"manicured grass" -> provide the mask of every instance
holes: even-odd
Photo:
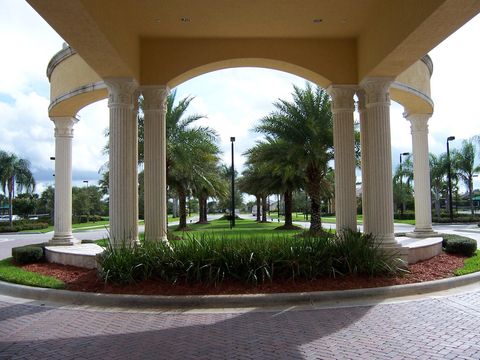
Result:
[[[12,264],[12,258],[8,258],[0,261],[0,280],[13,283],[37,287],[60,289],[64,288],[65,284],[60,280],[53,277],[47,276],[32,272],[27,271],[16,266]]]
[[[256,221],[243,219],[241,220],[236,220],[235,227],[230,230],[230,222],[227,220],[214,220],[207,224],[188,224],[188,226],[191,230],[186,232],[178,231],[174,231],[177,226],[171,226],[170,229],[174,235],[186,238],[193,236],[197,236],[201,234],[210,234],[214,237],[231,238],[243,238],[252,237],[259,238],[285,236],[291,236],[304,230],[276,230],[274,229],[282,225],[282,223],[273,222],[265,223],[257,223]]]
[[[464,265],[463,267],[458,269],[453,272],[457,276],[464,275],[480,271],[480,250],[477,250],[477,251],[474,256],[471,257],[465,260]]]

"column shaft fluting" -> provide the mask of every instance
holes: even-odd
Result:
[[[356,230],[356,193],[355,184],[356,180],[355,171],[356,164],[355,157],[354,120],[353,116],[354,108],[354,99],[355,89],[347,86],[340,86],[332,85],[327,90],[332,99],[333,128],[335,174],[335,198],[336,228],[338,232],[347,229]]]
[[[166,180],[166,102],[169,89],[165,86],[152,86],[142,88],[144,100],[144,153],[145,159],[144,178],[144,199],[145,208],[144,212],[145,222],[145,239],[153,241],[167,241],[167,198],[166,189],[167,185]]]
[[[109,147],[109,204],[110,226],[110,239],[115,246],[129,245],[138,240],[138,176],[137,172],[138,156],[138,136],[137,123],[134,108],[135,96],[137,85],[134,80],[126,78],[105,79],[109,92],[109,100],[108,105],[110,110]]]
[[[415,213],[415,226],[414,235],[421,237],[427,237],[434,234],[432,227],[431,212],[431,199],[430,176],[429,160],[428,139],[428,120],[432,114],[405,114],[406,119],[410,121],[411,125],[414,177],[414,191]]]
[[[392,80],[378,78],[370,78],[360,84],[365,91],[367,116],[363,120],[363,125],[367,125],[362,130],[362,151],[367,164],[362,164],[362,173],[368,174],[367,180],[363,185],[365,203],[364,224],[364,232],[373,234],[379,242],[386,246],[396,245],[394,236],[393,215],[393,195],[392,172],[390,121],[390,100],[388,90]]]
[[[51,119],[55,124],[55,188],[54,211],[54,235],[48,244],[55,245],[73,245],[75,242],[72,232],[72,152],[73,126],[78,120],[73,117],[56,117]]]

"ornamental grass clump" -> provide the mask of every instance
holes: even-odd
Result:
[[[157,279],[175,283],[202,283],[217,284],[227,280],[255,284],[281,280],[312,280],[321,277],[354,274],[373,276],[380,274],[391,274],[398,270],[393,257],[384,253],[370,236],[350,231],[339,237],[328,233],[318,236],[290,237],[278,235],[271,238],[239,236],[235,238],[214,234],[202,233],[198,236],[193,235],[183,241],[173,241],[169,243],[144,241],[142,245],[116,247],[109,246],[99,260],[101,265],[101,275],[104,280],[119,283],[128,283],[151,279]]]

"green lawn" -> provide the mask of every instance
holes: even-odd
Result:
[[[273,222],[269,223],[257,223],[255,220],[243,219],[241,220],[237,220],[234,228],[230,230],[230,222],[227,220],[214,220],[209,223],[211,224],[188,224],[191,231],[184,232],[174,231],[177,226],[171,226],[170,229],[176,236],[186,237],[191,236],[196,236],[202,234],[216,234],[228,237],[236,238],[241,237],[269,237],[297,234],[303,230],[286,230],[282,231],[274,229],[282,225],[282,223]]]
[[[464,265],[463,267],[456,270],[455,270],[454,274],[458,276],[472,273],[480,271],[480,250],[477,250],[476,254],[473,256],[465,260]]]
[[[53,277],[47,276],[32,272],[27,271],[17,267],[12,264],[12,258],[8,258],[0,261],[0,280],[13,283],[31,286],[39,287],[52,288],[59,289],[64,288],[65,284],[60,280]]]

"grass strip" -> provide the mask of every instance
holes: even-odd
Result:
[[[13,258],[9,258],[0,261],[0,280],[8,282],[13,283],[30,286],[47,288],[60,289],[64,288],[65,286],[64,282],[53,277],[40,274],[34,272],[30,272],[16,266],[12,262]]]
[[[477,250],[477,251],[474,256],[471,257],[465,260],[464,265],[463,267],[458,269],[454,271],[454,275],[459,276],[468,274],[480,271],[480,250]]]

